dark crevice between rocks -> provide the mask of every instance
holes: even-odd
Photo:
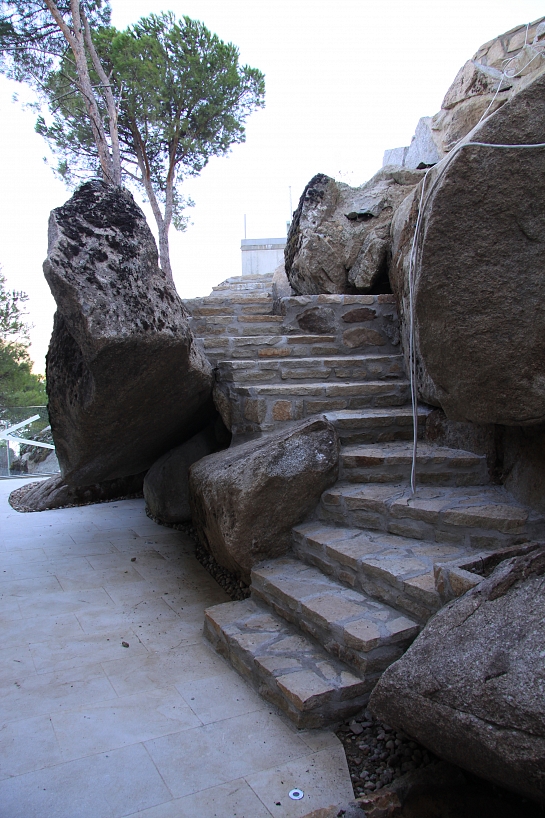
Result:
[[[189,536],[195,543],[195,555],[198,560],[223,590],[228,594],[232,601],[241,601],[249,598],[251,592],[249,586],[238,577],[221,566],[207,550],[203,547],[198,538],[196,531],[191,522],[177,523],[167,523],[152,515],[146,506],[146,514],[151,520],[159,525],[183,532]]]

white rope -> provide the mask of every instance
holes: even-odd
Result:
[[[468,147],[486,147],[510,150],[545,148],[545,143],[517,144],[500,144],[472,141],[468,142],[459,142],[452,151],[432,168],[441,168],[425,197],[428,175],[432,167],[428,168],[422,182],[418,212],[409,260],[409,271],[408,275],[409,293],[409,366],[412,415],[413,427],[413,444],[410,485],[412,494],[416,492],[416,474],[418,426],[417,366],[416,362],[414,308],[415,274],[418,259],[419,239],[425,210],[434,190],[449,164],[460,149]],[[533,44],[532,47],[536,52],[530,61],[514,75],[507,75],[507,67],[514,57],[504,61],[506,65],[493,98],[477,124],[478,125],[485,119],[499,92],[504,79],[511,79],[518,75],[539,56],[545,56],[545,51],[542,47],[539,51]],[[525,46],[527,45],[529,23],[526,31]]]

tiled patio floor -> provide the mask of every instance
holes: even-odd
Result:
[[[181,533],[157,526],[146,517],[142,499],[33,514],[18,514],[6,503],[9,492],[26,481],[0,480],[0,818],[213,818],[262,818],[305,815],[313,809],[351,799],[352,791],[342,745],[330,731],[298,731],[273,707],[264,703],[202,639],[203,608],[228,598],[192,555],[192,542]],[[287,793],[297,786],[306,792],[303,801],[291,801]]]

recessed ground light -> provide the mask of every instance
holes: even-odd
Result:
[[[301,789],[295,788],[290,791],[289,794],[290,799],[295,800],[300,800],[304,798],[304,793]]]

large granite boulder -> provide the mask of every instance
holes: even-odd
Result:
[[[410,146],[385,150],[383,166],[395,164],[411,169],[433,165],[446,156],[450,150],[478,124],[483,116],[494,112],[523,89],[545,69],[541,53],[545,39],[545,18],[541,17],[529,25],[520,25],[486,43],[461,67],[446,94],[439,112],[432,117],[424,117],[420,119]]]
[[[190,468],[190,493],[193,523],[203,546],[210,551],[218,563],[248,581],[252,566],[261,560],[282,555],[290,548],[292,527],[302,520],[317,503],[322,493],[336,481],[338,474],[338,440],[334,427],[324,418],[314,418],[295,425],[288,430],[266,436],[206,457]]]
[[[456,150],[448,161],[431,169],[426,180],[414,273],[414,318],[420,397],[443,408],[449,419],[483,424],[532,425],[545,423],[545,280],[543,260],[545,253],[545,147],[508,149],[470,145]],[[541,74],[470,133],[465,141],[493,144],[521,145],[543,143],[545,128],[545,73]],[[405,200],[393,219],[393,259],[390,275],[401,313],[404,351],[407,355],[409,326],[409,274],[415,224],[421,200],[420,189]]]
[[[57,304],[53,333],[47,358],[47,384],[52,432],[64,482],[73,486],[85,486],[143,472],[162,454],[189,437],[208,422],[212,406],[210,398],[213,377],[210,364],[194,344],[184,307],[169,279],[158,266],[156,245],[143,214],[128,191],[95,182],[84,184],[65,205],[51,212],[48,254],[43,270]]]
[[[99,503],[119,499],[142,496],[143,483],[146,472],[105,481],[96,484],[77,486],[68,485],[60,475],[36,482],[28,483],[10,493],[9,502],[14,509],[20,512],[39,512],[53,509]]]
[[[390,254],[390,226],[393,212],[421,179],[423,173],[390,167],[382,170],[361,187],[353,188],[321,173],[317,175],[306,186],[292,220],[285,250],[285,270],[290,283],[297,294],[389,292],[388,273]]]
[[[403,657],[386,670],[372,694],[369,707],[381,719],[412,736],[442,758],[499,785],[545,804],[545,628],[543,611],[545,603],[545,546],[501,563],[490,576],[462,597],[448,604],[435,615]]]
[[[143,485],[143,491],[147,509],[151,516],[163,523],[179,523],[191,521],[191,511],[189,497],[189,469],[191,465],[204,457],[228,446],[231,436],[219,418],[217,422],[211,424],[181,445],[169,451],[156,461],[146,474]]]

